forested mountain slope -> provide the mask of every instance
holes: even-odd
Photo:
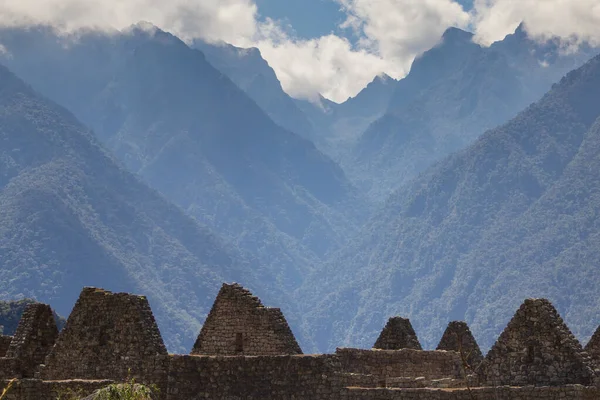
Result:
[[[272,275],[268,268],[260,269],[157,193],[143,184],[133,175],[117,165],[88,130],[63,108],[41,97],[4,67],[0,68],[0,298],[7,299],[29,297],[50,304],[62,315],[68,315],[83,286],[95,286],[117,291],[127,291],[148,296],[166,341],[172,351],[188,351],[223,281],[243,281],[263,297],[277,298],[277,304],[286,304],[279,286],[264,278]]]
[[[256,48],[239,48],[225,43],[219,44],[210,44],[196,39],[191,46],[202,51],[210,63],[217,69],[226,75],[264,110],[274,122],[286,129],[310,140],[315,140],[313,127],[308,119],[289,95],[285,93],[274,71],[262,57],[260,51]]]
[[[409,181],[440,159],[469,145],[483,132],[507,121],[528,105],[537,100],[564,74],[581,65],[595,53],[585,45],[578,52],[565,53],[557,43],[539,44],[528,38],[522,25],[515,33],[486,49],[472,42],[473,34],[453,28],[446,31],[438,45],[415,60],[408,76],[397,83],[386,114],[378,120],[372,123],[356,143],[349,158],[343,165],[351,178],[371,194],[373,199],[382,201],[399,186]]]
[[[360,136],[370,124],[383,116],[395,91],[397,81],[386,75],[378,76],[356,95],[339,104],[321,97],[318,103],[314,103],[307,100],[298,99],[294,101],[309,119],[315,132],[314,141],[320,148],[347,169],[346,163],[354,161],[348,158],[354,145]]]
[[[147,24],[140,24],[126,31],[107,35],[90,32],[71,39],[57,37],[49,29],[7,30],[0,33],[0,40],[7,49],[6,62],[37,89],[70,110],[92,129],[129,169],[140,174],[144,180],[171,200],[242,248],[251,251],[258,263],[275,272],[274,281],[288,288],[295,287],[320,256],[343,244],[361,220],[365,208],[340,168],[305,139],[278,126],[242,91],[228,78],[208,63],[200,51],[191,49],[175,37]]]
[[[527,297],[547,297],[556,305],[576,335],[585,342],[600,321],[600,249],[600,59],[599,55],[565,77],[547,94],[505,125],[487,132],[468,148],[445,159],[393,194],[382,209],[347,248],[334,257],[326,268],[306,284],[305,293],[316,292],[314,312],[306,319],[304,328],[324,350],[345,344],[371,346],[389,315],[408,316],[426,347],[433,348],[448,321],[465,319],[484,348],[491,345],[521,301]]]

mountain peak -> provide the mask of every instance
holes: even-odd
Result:
[[[474,34],[455,27],[450,27],[443,33],[442,38],[444,43],[458,43],[471,42],[473,38]]]
[[[135,33],[142,32],[151,35],[155,35],[157,32],[162,31],[158,27],[150,22],[146,21],[139,21],[139,22],[131,25],[123,31],[129,33]]]

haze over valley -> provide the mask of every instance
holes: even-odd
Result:
[[[450,320],[466,320],[482,348],[487,350],[525,297],[550,298],[580,341],[588,341],[600,321],[600,199],[600,31],[570,18],[588,2],[575,0],[560,24],[529,2],[503,15],[502,0],[487,4],[436,0],[423,11],[410,2],[389,0],[388,14],[360,0],[338,1],[320,17],[338,21],[330,33],[293,33],[293,22],[308,29],[305,20],[271,18],[267,12],[280,12],[259,2],[228,0],[229,9],[213,1],[181,3],[190,10],[190,20],[148,0],[144,13],[89,2],[96,15],[79,13],[70,0],[52,0],[66,13],[8,1],[0,32],[0,299],[32,298],[52,305],[60,315],[68,316],[83,285],[147,295],[169,351],[189,353],[222,282],[240,282],[269,305],[280,307],[305,354],[330,351],[340,346],[371,347],[390,315],[409,317],[425,348],[433,348]],[[373,21],[394,27],[410,10],[420,17],[400,30],[384,30]]]

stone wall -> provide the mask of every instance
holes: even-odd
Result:
[[[338,359],[343,372],[371,375],[377,376],[381,382],[390,377],[424,377],[428,379],[453,378],[458,378],[462,377],[461,359],[458,353],[442,351],[422,351],[410,349],[396,350],[365,350],[345,348],[338,348],[335,353]]]
[[[21,369],[22,376],[32,378],[37,370],[39,365],[43,364],[45,359],[55,342],[58,335],[58,330],[54,318],[52,310],[48,305],[37,303],[27,305],[17,327],[15,334],[6,353],[6,358],[14,358],[19,360]]]
[[[373,389],[351,388],[343,390],[340,399],[345,400],[568,400],[600,400],[600,389],[580,386],[566,386],[564,387],[518,387],[478,388],[453,390],[443,389]]]
[[[598,328],[590,340],[587,344],[585,350],[591,357],[594,364],[597,369],[600,369],[600,326]]]
[[[415,332],[409,320],[401,317],[391,317],[388,321],[374,345],[372,348],[386,350],[391,350],[410,349],[421,350],[422,348]]]
[[[482,353],[466,322],[460,321],[450,322],[441,339],[436,349],[436,350],[455,351],[461,353],[461,360],[464,356],[464,361],[468,364],[465,368],[469,369],[477,367],[483,359]]]
[[[499,386],[507,385],[518,386],[534,385],[539,386],[557,386],[571,384],[591,385],[594,375],[589,357],[583,350],[580,344],[572,334],[550,302],[544,299],[528,299],[522,305],[485,358],[478,371],[482,385]]]
[[[121,293],[115,293],[93,288],[84,288],[57,340],[56,345],[48,356],[41,374],[44,379],[52,380],[71,379],[124,379],[129,376],[151,376],[162,365],[155,365],[158,355],[168,355],[148,302],[145,297]]]
[[[15,382],[3,400],[65,400],[78,399],[88,395],[101,388],[109,385],[112,381],[105,380],[85,381],[77,380],[55,381],[44,381],[36,379],[24,379]],[[8,384],[8,381],[4,380],[1,385],[5,388]]]
[[[196,341],[192,353],[196,355],[268,355],[301,354],[302,352],[285,318],[278,308],[265,308],[259,299],[241,286],[236,284],[224,284],[221,289]]]
[[[332,379],[334,370],[332,365],[334,361],[331,356],[324,355],[314,356],[252,356],[248,357],[198,356],[178,356],[172,356],[166,400],[223,399],[242,399],[251,400],[278,399],[321,400],[338,398],[341,388]]]
[[[11,336],[4,335],[0,335],[0,357],[5,357],[8,349],[11,343],[13,337]]]

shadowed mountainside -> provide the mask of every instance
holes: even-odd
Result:
[[[489,347],[523,297],[548,297],[557,306],[576,335],[584,340],[591,335],[600,317],[600,305],[597,293],[600,288],[600,229],[597,216],[600,212],[600,60],[599,55],[579,69],[571,72],[545,96],[505,125],[487,132],[470,147],[445,159],[393,194],[385,205],[348,247],[335,256],[320,273],[307,282],[304,293],[314,295],[316,305],[303,326],[323,350],[344,344],[369,346],[389,315],[408,316],[426,347],[433,347],[448,320],[466,320],[484,349]]]
[[[172,350],[189,351],[222,281],[237,280],[250,282],[258,293],[274,282],[263,282],[258,276],[269,277],[273,275],[267,268],[259,269],[224,242],[118,165],[89,132],[68,111],[41,97],[4,67],[0,67],[0,233],[0,294],[2,298],[30,297],[51,304],[60,314],[67,315],[83,286],[101,285],[113,290],[147,294],[166,340]],[[278,285],[272,285],[266,294],[285,304]]]

